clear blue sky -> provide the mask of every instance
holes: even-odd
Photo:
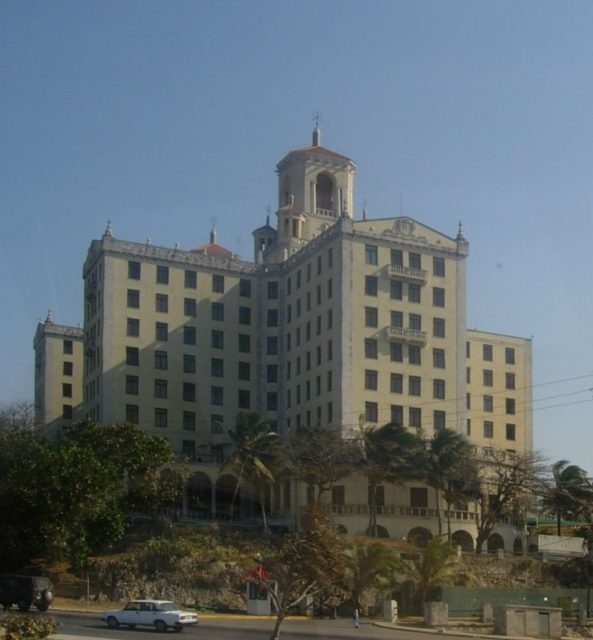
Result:
[[[591,472],[593,393],[593,250],[593,3],[589,1],[305,1],[185,1],[125,0],[50,1],[4,0],[0,3],[0,285],[3,300],[0,339],[0,402],[33,398],[33,333],[50,308],[58,324],[82,323],[82,264],[90,241],[100,236],[109,217],[118,238],[189,248],[206,242],[213,221],[221,244],[251,259],[251,230],[264,223],[266,206],[275,204],[275,164],[288,150],[309,144],[314,110],[322,112],[322,143],[354,159],[359,166],[355,206],[359,213],[365,199],[370,217],[399,215],[401,193],[403,212],[453,236],[461,219],[470,245],[468,327],[534,338],[535,445],[554,460],[566,458]]]

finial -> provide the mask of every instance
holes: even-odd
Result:
[[[319,125],[322,116],[319,111],[315,111],[313,115],[313,121],[314,119],[315,127],[313,133],[313,146],[317,147],[320,146],[321,135]]]
[[[294,205],[294,194],[291,194],[290,197],[290,206],[293,207]]]
[[[213,226],[210,233],[210,244],[216,244],[216,231],[214,226]]]
[[[266,226],[270,226],[270,219],[271,207],[268,205],[266,208]]]
[[[456,239],[457,240],[465,240],[465,238],[463,232],[462,222],[460,221],[459,220],[458,229],[458,233]]]
[[[147,246],[151,244],[151,238],[146,238],[146,244]]]
[[[178,242],[175,242],[174,247],[175,250],[178,250],[180,246]]]
[[[112,220],[108,219],[106,229],[104,233],[104,237],[113,237],[113,235],[111,221]]]
[[[363,204],[362,217],[363,221],[367,219],[367,200],[365,199],[363,200]]]
[[[47,317],[45,321],[45,324],[53,324],[53,316],[51,310],[48,310]]]

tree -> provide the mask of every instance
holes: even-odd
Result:
[[[383,590],[394,586],[396,569],[399,565],[398,557],[392,549],[381,542],[376,542],[368,544],[356,542],[347,550],[347,568],[345,582],[351,594],[355,607],[359,608],[363,613],[367,611],[369,603],[369,596],[378,590]]]
[[[497,524],[507,518],[520,516],[524,513],[526,501],[535,493],[541,482],[542,465],[538,456],[534,454],[515,455],[509,455],[502,451],[492,451],[487,459],[482,462],[480,473],[471,489],[477,505],[476,522],[477,527],[476,548],[477,553],[481,552],[484,544]]]
[[[412,584],[418,605],[421,605],[430,589],[443,584],[456,565],[454,557],[454,552],[449,542],[442,537],[436,537],[431,539],[425,549],[420,553],[409,558],[399,560],[397,570],[401,577]]]
[[[360,469],[368,479],[369,535],[375,537],[377,533],[377,488],[384,481],[395,483],[415,476],[416,472],[415,467],[421,454],[422,446],[421,440],[415,435],[398,425],[389,423],[380,427],[362,429],[359,464]]]
[[[442,518],[439,498],[442,493],[445,498],[448,507],[457,499],[464,496],[464,489],[470,494],[468,479],[476,476],[475,470],[471,468],[473,461],[471,453],[471,445],[462,435],[450,429],[443,429],[437,431],[429,442],[423,457],[423,470],[426,476],[427,484],[434,489],[439,535],[442,535]],[[450,509],[447,508],[447,532],[449,542],[451,538]]]
[[[347,476],[352,472],[353,457],[353,448],[351,443],[343,440],[337,432],[329,428],[319,426],[298,428],[290,437],[288,454],[292,471],[296,477],[306,482],[309,487],[317,488],[317,499],[330,490],[338,480]]]
[[[239,488],[245,479],[251,486],[259,502],[264,530],[268,529],[264,496],[266,488],[270,487],[275,480],[275,475],[281,464],[281,443],[276,433],[271,430],[269,423],[262,422],[260,416],[257,412],[250,411],[238,413],[234,429],[229,429],[228,433],[233,449],[228,460],[223,463],[222,470],[233,469],[238,476],[231,505],[233,509]]]
[[[561,536],[561,522],[563,518],[576,519],[586,514],[590,514],[593,509],[593,485],[587,476],[586,471],[576,465],[571,465],[565,460],[560,460],[552,465],[552,478],[544,484],[542,500],[542,506],[545,512],[556,516],[557,524],[557,535]]]
[[[30,431],[34,430],[36,426],[35,422],[34,407],[33,403],[26,401],[14,401],[16,402],[5,403],[0,406],[0,436],[16,431]]]
[[[325,507],[317,501],[307,508],[303,521],[303,528],[301,532],[283,537],[274,553],[264,559],[256,571],[252,572],[251,577],[255,582],[266,588],[276,609],[276,620],[270,640],[280,639],[280,627],[289,611],[307,599],[315,597],[318,593],[339,583],[345,570],[346,560],[343,543]]]

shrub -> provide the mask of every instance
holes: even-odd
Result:
[[[0,628],[5,629],[5,640],[41,639],[57,632],[58,626],[54,619],[49,617],[42,617],[26,615],[5,615],[0,617]]]

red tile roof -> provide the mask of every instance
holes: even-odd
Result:
[[[210,244],[203,245],[191,250],[192,253],[198,253],[207,255],[211,255],[221,257],[232,257],[232,252],[225,248],[215,243],[208,243]]]

